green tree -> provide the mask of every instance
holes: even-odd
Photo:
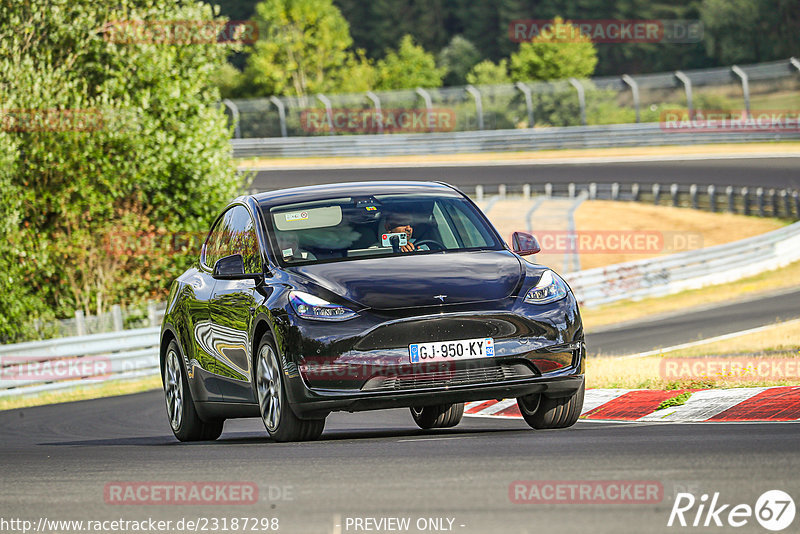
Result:
[[[565,22],[559,17],[555,17],[552,31],[544,31],[529,42],[522,43],[518,52],[511,55],[511,76],[514,81],[557,80],[573,77],[578,78],[586,78],[592,75],[597,63],[597,51],[590,38],[581,34],[580,29]]]
[[[466,76],[467,83],[475,85],[505,84],[511,82],[508,71],[508,60],[502,59],[496,64],[489,60],[485,60],[474,66]]]
[[[170,279],[196,259],[196,243],[173,255],[162,248],[170,242],[142,238],[150,234],[169,236],[204,233],[221,206],[239,191],[240,181],[230,154],[230,129],[209,75],[223,64],[230,48],[196,34],[157,41],[152,31],[127,42],[121,21],[140,21],[139,28],[163,30],[170,20],[213,21],[211,7],[186,1],[179,5],[171,0],[46,0],[6,4],[0,12],[0,97],[5,111],[0,136],[0,231],[0,342],[28,337],[30,319],[72,315],[75,309],[103,312],[112,303],[133,303],[149,298],[163,298]]]
[[[389,50],[384,58],[377,62],[378,76],[378,88],[386,90],[413,88],[417,87],[434,88],[441,87],[445,69],[436,67],[434,56],[419,45],[415,44],[413,39],[409,34],[402,38],[398,50]]]
[[[746,62],[757,62],[789,57],[800,53],[800,2],[795,0],[703,0],[700,12],[704,25],[708,53],[719,63],[726,64]]]
[[[444,84],[449,86],[456,85],[462,85],[465,83],[467,74],[481,59],[480,53],[473,44],[462,36],[456,35],[445,48],[442,49],[438,56],[438,62],[441,67],[445,69],[446,74],[444,80]]]
[[[371,65],[362,54],[350,50],[352,42],[347,21],[330,0],[265,0],[257,5],[255,19],[259,28],[259,38],[248,61],[245,73],[262,94],[282,94],[302,96],[318,93],[339,92],[344,88],[352,88],[355,76],[367,87],[374,76]]]

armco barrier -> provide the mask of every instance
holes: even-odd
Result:
[[[159,374],[158,351],[160,327],[123,331],[22,343],[0,346],[0,398],[17,395],[69,388],[111,380],[134,378]]]
[[[679,253],[655,259],[646,259],[572,273],[565,276],[582,305],[595,306],[625,299],[667,295],[708,285],[733,281],[783,266],[800,259],[800,222],[762,235],[722,245]],[[0,398],[52,390],[65,389],[110,380],[151,376],[159,373],[158,353],[159,331],[157,327],[0,346]],[[42,372],[42,368],[54,369],[60,365],[89,369],[88,373],[63,377],[54,372]],[[99,357],[102,365],[80,366],[81,361],[93,361]]]
[[[730,282],[784,266],[800,259],[800,222],[789,226],[764,234],[725,244],[697,250],[686,251],[658,258],[640,260],[575,272],[565,276],[581,304],[590,307],[621,300],[668,295],[709,285]]]
[[[307,137],[232,139],[234,157],[348,157],[414,155],[522,151],[551,149],[646,146],[673,144],[678,145],[720,143],[730,143],[800,139],[800,131],[771,132],[767,131],[706,132],[690,131],[665,131],[659,123],[607,125],[435,133],[376,135],[344,135]]]

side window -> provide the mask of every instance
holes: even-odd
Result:
[[[234,254],[241,254],[244,262],[245,273],[256,273],[261,272],[261,262],[256,234],[253,221],[245,207],[241,206],[235,206],[224,214],[211,231],[207,240],[204,263],[208,267],[212,268],[219,259]]]
[[[462,205],[452,203],[445,208],[447,214],[451,217],[457,233],[466,248],[484,247],[491,245],[491,239],[485,234],[486,230],[483,225],[476,224],[474,220],[475,214],[467,212]]]
[[[244,267],[245,273],[261,273],[262,269],[257,238],[253,220],[245,207],[241,206],[236,206],[229,211],[226,215],[226,220],[230,215],[230,221],[227,227],[229,234],[229,242],[228,246],[229,254],[241,254],[244,262]]]
[[[227,250],[226,243],[227,241],[224,236],[225,232],[226,222],[230,214],[229,210],[222,218],[220,218],[210,232],[205,245],[205,252],[203,260],[204,265],[212,269],[217,261],[221,258],[230,254]]]

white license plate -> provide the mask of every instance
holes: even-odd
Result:
[[[474,339],[440,342],[436,342],[412,344],[409,347],[410,362],[415,363],[459,360],[489,357],[494,357],[494,340],[491,338]]]

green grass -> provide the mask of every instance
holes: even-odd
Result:
[[[692,392],[686,391],[676,396],[666,400],[662,401],[656,409],[656,411],[661,410],[668,408],[685,404],[691,396]]]

